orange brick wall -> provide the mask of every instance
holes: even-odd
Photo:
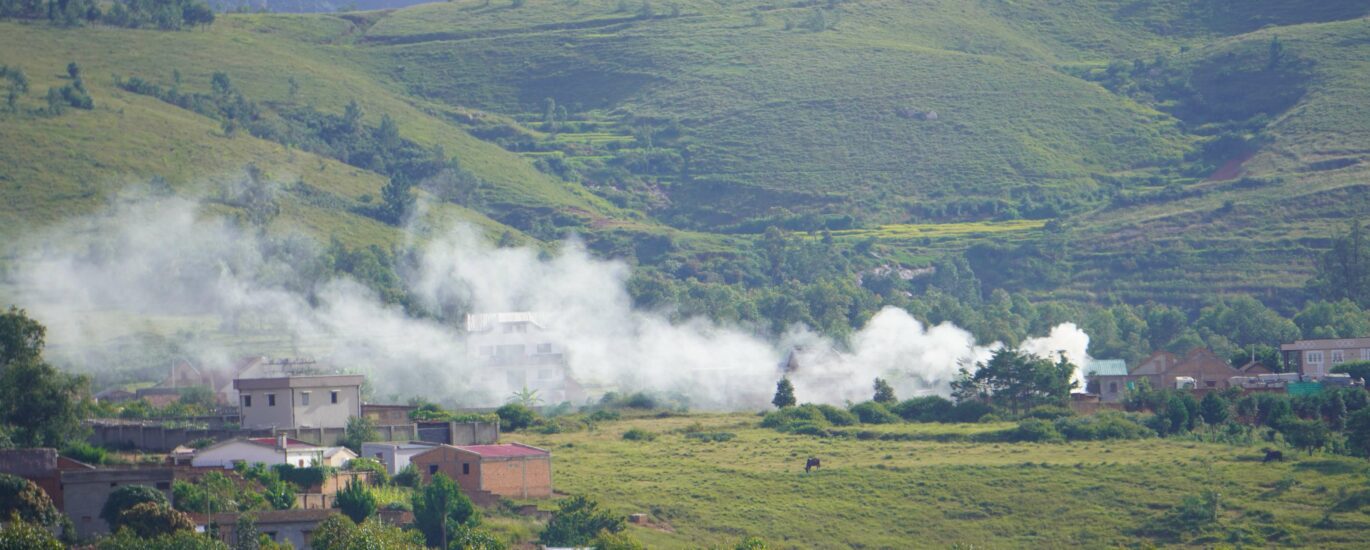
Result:
[[[437,465],[437,471],[456,481],[464,492],[486,491],[502,496],[514,498],[532,498],[551,497],[553,488],[550,457],[540,457],[481,460],[479,456],[445,447],[441,447],[414,457],[411,461],[416,467],[426,483],[431,481],[432,466]],[[462,474],[462,463],[470,464],[469,474]]]
[[[503,460],[486,460],[481,462],[479,470],[482,482],[482,489],[502,496],[514,498],[528,498],[551,497],[552,491],[550,457],[520,457]]]

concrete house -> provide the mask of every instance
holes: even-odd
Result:
[[[276,543],[289,543],[293,548],[302,549],[309,548],[314,533],[322,522],[328,518],[339,513],[337,509],[300,509],[257,511],[253,513],[257,530]],[[237,536],[236,525],[239,514],[226,513],[207,516],[193,512],[190,516],[198,531],[202,531],[209,526],[211,520],[218,530],[220,538],[230,545],[237,545],[239,541]]]
[[[198,468],[217,468],[232,469],[236,462],[272,464],[289,464],[299,467],[307,467],[317,465],[344,467],[348,461],[357,458],[356,454],[344,447],[335,447],[320,446],[282,436],[262,438],[233,439],[216,444],[197,451],[191,461],[191,465]]]
[[[238,391],[242,428],[344,428],[350,416],[362,416],[360,392],[364,377],[360,375],[299,375],[267,378],[241,378],[234,380],[234,388]]]
[[[375,442],[363,443],[361,457],[374,459],[384,464],[389,475],[394,476],[411,463],[411,459],[417,455],[430,450],[440,444],[422,441],[412,441],[410,442]]]
[[[133,468],[121,469],[101,468],[97,469],[77,469],[61,471],[62,509],[72,520],[80,537],[88,537],[108,533],[109,526],[99,515],[109,495],[120,487],[130,485],[142,485],[152,487],[164,493],[170,502],[173,497],[171,490],[174,474],[172,468]]]
[[[1128,391],[1137,389],[1135,381],[1140,377],[1128,372],[1125,361],[1120,359],[1110,360],[1092,360],[1083,369],[1086,382],[1086,392],[1094,394],[1099,396],[1099,401],[1105,403],[1114,403],[1121,402]]]
[[[436,473],[442,473],[456,481],[465,493],[479,504],[494,503],[498,497],[519,498],[547,498],[553,494],[551,456],[550,451],[522,444],[507,444],[458,446],[442,445],[415,456],[410,461],[417,466],[425,482],[429,482]]]
[[[585,394],[578,383],[570,376],[567,358],[547,316],[531,312],[502,313],[468,314],[465,320],[469,359],[485,372],[495,392],[490,401],[481,405],[500,406],[510,394],[526,388],[537,391],[545,404],[582,400]]]
[[[1357,361],[1370,361],[1370,338],[1297,340],[1292,343],[1281,345],[1282,359],[1286,370],[1301,373],[1308,379],[1318,380],[1327,377],[1334,367],[1343,363]]]
[[[56,449],[48,448],[34,448],[30,449],[0,449],[0,472],[24,478],[38,485],[49,497],[58,510],[64,509],[64,493],[62,489],[61,472],[69,470],[95,470],[96,467],[60,455]]]

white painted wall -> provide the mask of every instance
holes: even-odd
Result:
[[[232,441],[218,446],[204,449],[197,452],[190,464],[195,467],[213,467],[229,469],[233,468],[235,461],[243,461],[249,464],[257,463],[272,464],[284,464],[285,456],[280,450],[243,441]]]

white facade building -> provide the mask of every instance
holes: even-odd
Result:
[[[318,465],[342,468],[351,460],[357,458],[356,454],[344,447],[323,447],[282,436],[270,438],[233,439],[199,450],[191,460],[191,465],[195,467],[232,469],[237,461],[248,464],[261,463],[269,465],[280,464],[290,464],[297,467],[308,467]]]
[[[544,404],[552,404],[583,399],[583,394],[578,383],[570,376],[564,346],[559,343],[556,333],[548,325],[546,316],[531,312],[468,314],[466,320],[468,358],[486,372],[495,400],[487,405],[500,405],[510,396],[524,389],[535,390]]]
[[[439,445],[435,443],[415,441],[416,442],[379,442],[363,443],[361,457],[374,459],[384,464],[389,475],[393,476],[397,474],[410,464],[410,460],[413,456],[427,451]]]
[[[344,428],[351,416],[361,416],[361,399],[360,392],[364,377],[360,375],[308,375],[265,378],[238,378],[232,383],[238,392],[242,428]]]

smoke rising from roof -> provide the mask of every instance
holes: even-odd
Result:
[[[320,277],[322,245],[303,237],[268,237],[217,218],[202,203],[174,198],[122,201],[101,212],[40,234],[24,244],[12,276],[17,303],[49,327],[50,357],[62,364],[82,365],[84,346],[115,341],[141,329],[138,319],[155,319],[183,330],[183,353],[207,365],[227,365],[238,356],[287,353],[311,355],[332,366],[368,374],[380,400],[420,396],[458,406],[507,398],[489,372],[476,366],[457,320],[413,317],[354,280]],[[932,393],[946,395],[958,368],[986,358],[994,346],[977,346],[971,333],[949,324],[928,327],[899,308],[881,310],[843,347],[803,327],[794,327],[776,341],[744,327],[724,326],[699,318],[674,323],[663,313],[634,309],[625,287],[631,268],[622,262],[594,259],[575,239],[547,258],[530,248],[497,248],[471,227],[457,226],[418,246],[415,263],[399,272],[411,294],[429,311],[540,311],[567,355],[572,376],[584,384],[679,393],[701,408],[755,409],[767,406],[788,350],[797,349],[798,370],[790,375],[801,401],[835,403],[870,399],[872,378],[887,377],[902,397]],[[1072,324],[1062,324],[1045,337],[1024,342],[1023,349],[1046,356],[1063,350],[1077,364],[1083,364],[1089,337]],[[266,342],[291,349],[254,349],[254,342]],[[120,368],[126,365],[88,365],[92,368]]]

